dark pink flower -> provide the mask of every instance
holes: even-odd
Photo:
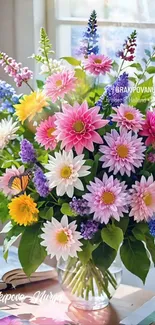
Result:
[[[143,126],[143,130],[141,132],[140,130],[140,135],[145,136],[147,137],[146,142],[145,141],[146,146],[153,145],[154,147],[155,143],[155,111],[151,112],[152,111],[148,111],[146,115],[146,119],[145,122]]]

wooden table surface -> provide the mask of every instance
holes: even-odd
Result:
[[[104,325],[102,324],[111,325],[116,325],[119,323],[118,319],[120,320],[124,319],[128,315],[154,296],[155,296],[155,292],[147,291],[140,288],[133,287],[125,285],[120,285],[115,294],[112,300],[110,305],[102,310],[90,312],[86,311],[80,311],[76,309],[69,305],[69,317],[74,321],[78,322],[83,325]],[[49,280],[41,282],[25,285],[16,289],[5,292],[4,295],[9,294],[23,294],[27,296],[33,296],[33,294],[39,290],[43,292],[45,289],[47,294],[52,292],[52,294],[61,293],[61,289],[57,281],[53,280]],[[5,305],[0,301],[0,308],[5,311]],[[9,301],[9,306],[14,303]],[[52,323],[48,323],[46,324],[52,325]],[[37,323],[42,325],[44,323]],[[11,313],[11,311],[8,312]]]

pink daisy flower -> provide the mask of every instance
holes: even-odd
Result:
[[[66,151],[70,151],[74,147],[77,154],[81,154],[86,147],[90,151],[94,151],[94,147],[93,142],[99,144],[103,143],[101,136],[95,131],[101,128],[108,124],[108,120],[103,120],[101,114],[98,114],[100,107],[93,107],[89,109],[86,101],[80,105],[76,103],[73,107],[69,105],[64,105],[62,109],[64,111],[61,113],[56,113],[56,130],[54,133],[57,137],[57,141],[62,141],[61,148],[65,147]]]
[[[104,137],[107,143],[107,145],[102,145],[100,149],[100,150],[104,155],[99,159],[104,162],[102,166],[105,168],[109,167],[109,172],[113,171],[114,175],[120,172],[121,175],[124,175],[126,173],[129,177],[131,173],[132,172],[130,171],[135,172],[135,167],[140,168],[144,159],[144,155],[143,153],[146,149],[142,141],[142,138],[138,138],[137,135],[132,135],[132,131],[128,132],[125,130],[121,130],[119,134],[116,130],[112,129],[111,134],[107,133]]]
[[[6,171],[0,178],[0,191],[4,191],[3,192],[6,196],[10,196],[15,195],[18,193],[19,193],[19,191],[13,190],[8,186],[10,178],[14,176],[19,176],[24,173],[24,166],[19,167],[18,170],[15,166],[11,166],[13,167],[9,169],[6,169]]]
[[[148,137],[147,138],[145,143],[147,147],[148,146],[152,144],[154,147],[155,145],[155,111],[151,112],[152,111],[147,111],[146,116],[145,124],[143,125],[143,129],[144,130],[140,131],[140,135]]]
[[[129,216],[133,216],[135,221],[139,222],[143,220],[148,221],[152,216],[155,212],[155,182],[152,175],[147,179],[143,176],[142,175],[140,182],[136,181],[135,183],[130,191],[131,194],[129,199],[129,203],[131,207],[131,211],[129,215]]]
[[[77,78],[73,75],[75,74],[74,71],[64,70],[60,72],[48,77],[45,84],[45,91],[47,96],[51,98],[53,102],[57,102],[56,101],[60,96],[60,98],[64,98],[64,95],[71,91],[75,90],[76,82]]]
[[[55,137],[53,134],[56,128],[55,125],[55,120],[56,120],[55,116],[48,116],[50,117],[46,120],[42,121],[38,127],[37,128],[36,137],[36,141],[43,146],[45,146],[46,151],[47,149],[54,150],[57,144],[57,142]]]
[[[103,55],[98,55],[92,54],[88,56],[88,57],[84,62],[84,66],[85,70],[86,70],[93,74],[97,76],[100,74],[106,74],[104,73],[109,72],[112,66],[112,60],[109,58]]]
[[[102,181],[100,179],[96,178],[95,177],[95,182],[89,182],[91,183],[87,187],[90,192],[84,195],[83,198],[87,200],[88,201],[88,205],[90,209],[90,213],[94,213],[94,220],[99,221],[106,224],[108,223],[110,218],[113,218],[119,221],[121,216],[122,217],[123,217],[123,213],[127,213],[128,211],[127,205],[128,203],[128,195],[126,191],[126,187],[125,182],[121,182],[117,179],[114,179],[113,175],[108,178],[108,177],[106,173],[104,173]]]
[[[131,130],[136,133],[140,130],[141,130],[144,123],[144,119],[143,121],[144,116],[145,115],[141,114],[139,110],[133,107],[128,106],[123,104],[121,104],[120,107],[116,108],[113,108],[113,110],[117,113],[111,115],[113,122],[117,122],[117,126],[123,128],[128,129],[126,130]]]

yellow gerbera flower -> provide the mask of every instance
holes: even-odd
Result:
[[[39,92],[33,92],[29,95],[24,95],[22,99],[19,100],[20,103],[13,106],[16,110],[16,114],[21,122],[23,123],[26,119],[29,119],[30,122],[36,114],[41,112],[43,108],[49,105],[47,101],[47,97],[46,96],[42,91],[37,91]]]
[[[39,211],[36,207],[37,205],[34,201],[29,195],[24,194],[18,197],[14,197],[8,205],[10,214],[12,220],[14,220],[17,224],[26,226],[38,221],[38,215]]]

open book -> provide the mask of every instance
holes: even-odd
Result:
[[[57,277],[56,270],[50,266],[43,264],[38,268],[36,272],[31,275],[29,279],[23,271],[20,263],[18,257],[18,252],[17,248],[12,246],[9,251],[9,254],[7,262],[4,260],[3,255],[3,247],[0,246],[0,291],[4,290],[5,289],[10,285],[13,287],[33,282],[36,282],[49,279],[53,279]]]

